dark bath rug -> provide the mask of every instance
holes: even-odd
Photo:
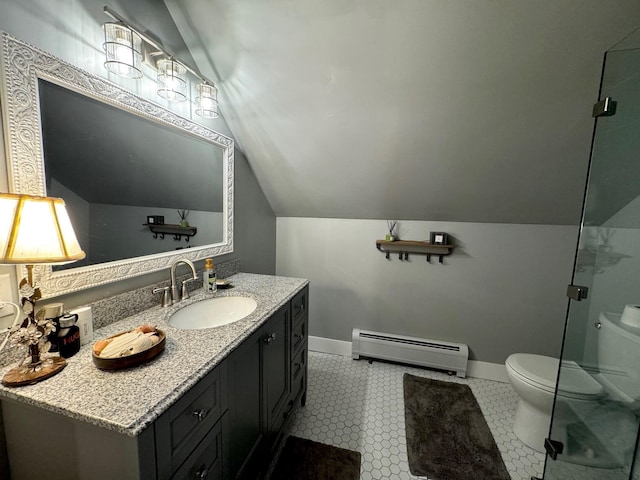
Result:
[[[360,453],[292,436],[288,436],[286,442],[270,480],[358,480],[360,476],[361,457]]]
[[[496,444],[471,389],[466,385],[435,380],[404,374],[403,378],[408,462],[411,474],[418,476],[425,476],[439,480],[509,480],[510,478]]]

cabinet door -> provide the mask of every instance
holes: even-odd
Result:
[[[290,391],[290,346],[291,312],[288,304],[277,312],[267,323],[264,328],[262,349],[263,353],[263,375],[265,402],[265,411],[270,447],[284,421],[284,408],[288,399]]]
[[[254,480],[262,466],[262,459],[263,419],[261,381],[261,352],[264,334],[261,328],[233,351],[227,361],[229,376],[228,380],[229,390],[229,470],[231,478],[246,479]]]

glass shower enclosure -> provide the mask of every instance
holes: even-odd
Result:
[[[609,480],[640,479],[640,463],[637,459],[640,405],[640,31],[636,31],[605,54],[599,101],[594,107],[596,122],[592,146],[589,176],[583,212],[582,224],[571,289],[573,299],[569,305],[550,434],[545,446],[547,451],[543,480]],[[577,377],[571,372],[577,368],[586,371],[603,387],[597,398],[583,399],[562,395],[563,386],[568,386]]]

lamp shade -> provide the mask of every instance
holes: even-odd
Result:
[[[83,259],[85,255],[78,242],[62,199],[50,197],[42,197],[18,194],[8,194],[0,193],[0,264],[34,264],[38,263],[55,264],[61,264]]]

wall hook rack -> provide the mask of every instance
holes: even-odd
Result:
[[[144,226],[148,227],[153,234],[153,239],[157,238],[164,239],[166,233],[172,235],[175,241],[181,241],[184,236],[186,242],[189,242],[191,237],[197,234],[197,227],[182,227],[176,224],[151,224],[145,223]]]
[[[451,244],[440,245],[422,241],[396,240],[398,241],[376,240],[376,248],[385,254],[385,258],[390,260],[390,253],[398,253],[400,260],[409,260],[409,254],[422,254],[426,256],[426,261],[430,264],[432,255],[438,256],[439,263],[443,264],[443,257],[451,254],[455,247]]]

